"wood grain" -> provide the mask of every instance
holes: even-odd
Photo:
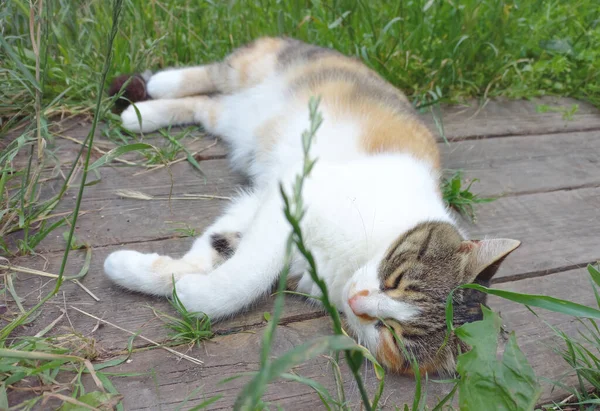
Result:
[[[466,179],[479,179],[473,186],[473,191],[482,196],[492,196],[513,195],[587,187],[600,187],[600,131],[567,133],[534,135],[526,137],[511,137],[477,140],[471,140],[439,145],[442,152],[443,167],[447,169],[462,169]]]
[[[600,199],[600,188],[587,188],[575,190],[551,192],[502,198],[478,208],[478,224],[470,227],[471,238],[512,238],[522,241],[521,246],[507,257],[498,270],[494,280],[500,281],[531,276],[538,276],[583,266],[600,259],[600,249],[597,244],[597,239],[600,228],[600,222],[598,218]]]
[[[501,98],[487,101],[470,100],[466,104],[451,106],[443,106],[441,112],[441,119],[445,137],[449,140],[474,139],[480,138],[538,134],[557,133],[600,129],[600,111],[590,104],[567,98],[542,97],[529,100],[509,100]],[[430,109],[422,114],[425,120],[432,130],[439,134],[438,128]],[[576,103],[579,107],[571,119],[564,118],[564,110],[570,110]],[[538,112],[539,105],[547,105],[558,111]],[[441,135],[437,136],[441,140]]]
[[[576,224],[588,224],[580,220],[590,220],[594,226],[593,205],[577,203],[588,199],[578,199],[575,193],[558,193],[550,197],[548,192],[600,186],[600,174],[598,164],[600,156],[600,132],[580,132],[573,133],[457,142],[442,146],[445,168],[464,170],[466,179],[477,178],[481,180],[473,185],[473,191],[483,196],[509,196],[495,202],[477,207],[480,228],[476,227],[472,233],[479,235],[495,235],[494,230],[506,225],[501,219],[516,220],[518,226],[509,222],[508,227],[516,230],[503,235],[522,236],[524,217],[529,218],[534,214],[535,221],[540,221],[539,216],[545,215],[545,225],[562,224],[567,232],[577,229],[569,226],[568,219],[573,218]],[[135,176],[139,169],[130,167],[105,167],[100,170],[100,182],[86,188],[82,209],[88,213],[79,218],[77,235],[94,246],[147,241],[173,236],[175,228],[187,225],[201,232],[220,214],[227,200],[198,200],[148,201],[119,198],[117,190],[138,190],[150,195],[164,198],[196,194],[223,196],[234,196],[239,187],[246,183],[244,178],[229,171],[227,160],[209,160],[201,163],[205,178],[186,163],[176,164],[170,168]],[[57,233],[40,244],[40,252],[64,249],[62,237]],[[56,209],[57,213],[71,211],[74,205],[75,186]],[[557,212],[562,208],[574,211],[556,216],[548,214],[541,205],[547,198],[563,203],[554,205],[553,212]],[[46,188],[47,196],[53,194],[59,189],[57,185]],[[537,194],[543,197],[526,196],[522,199],[508,199],[523,194]],[[511,208],[514,203],[520,211],[518,216]],[[539,241],[537,237],[529,238],[525,235],[524,240]]]

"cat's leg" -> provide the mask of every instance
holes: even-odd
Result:
[[[248,229],[243,235],[236,251],[232,256],[217,267],[208,276],[185,275],[176,284],[177,294],[186,308],[192,312],[202,312],[208,315],[211,319],[215,320],[232,315],[255,302],[270,290],[278,277],[284,265],[285,259],[285,244],[289,229],[281,211],[282,204],[277,195],[273,195],[271,200],[263,204]]]
[[[200,66],[176,69],[172,68],[161,71],[153,75],[147,82],[147,91],[152,99],[169,99],[186,97],[203,94],[221,93],[225,94],[234,92],[258,84],[275,71],[277,64],[277,56],[289,41],[284,39],[276,38],[261,38],[245,46],[238,48],[222,61]]]
[[[222,63],[214,63],[200,66],[181,68],[171,68],[160,71],[152,75],[148,81],[146,86],[148,95],[153,99],[170,99],[186,97],[206,94],[219,93],[220,90],[216,81],[217,74],[221,69]]]
[[[137,103],[135,106],[131,105],[121,114],[122,123],[123,127],[133,132],[150,132],[165,127],[177,125],[200,124],[210,132],[213,132],[217,125],[222,110],[221,97],[217,96],[197,96],[173,99],[150,100]]]
[[[176,281],[187,274],[207,274],[224,261],[233,255],[241,239],[255,215],[260,205],[260,197],[254,193],[245,193],[238,197],[220,218],[215,221],[194,243],[190,251],[180,259],[175,259],[154,253],[146,254],[131,250],[121,250],[114,252],[108,256],[104,264],[104,271],[111,280],[128,289],[154,295],[171,295],[173,276]]]

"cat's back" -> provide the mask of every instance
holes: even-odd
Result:
[[[327,120],[341,126],[346,123],[352,123],[355,128],[354,144],[357,150],[368,155],[383,153],[408,153],[438,169],[440,164],[438,147],[432,134],[419,117],[405,95],[356,58],[346,56],[334,50],[320,47],[285,38],[277,56],[278,70],[285,79],[290,92],[304,103],[311,96],[321,96],[323,109],[327,115]]]

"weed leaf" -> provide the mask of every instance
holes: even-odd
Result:
[[[541,389],[533,371],[531,367],[517,345],[515,336],[511,335],[501,360],[497,360],[498,338],[502,322],[500,317],[487,308],[483,307],[483,320],[465,324],[455,330],[457,337],[465,343],[471,346],[471,350],[459,356],[457,360],[457,371],[461,377],[458,383],[460,409],[466,411],[477,411],[489,408],[489,404],[494,404],[494,409],[515,411],[532,410],[541,393]]]
[[[541,308],[551,311],[571,316],[587,318],[600,319],[600,310],[589,307],[576,303],[548,296],[531,294],[526,294],[503,290],[489,288],[476,284],[465,284],[459,288],[466,288],[475,289],[482,292],[500,297],[512,301],[529,306]]]
[[[592,279],[596,285],[600,287],[600,272],[597,268],[590,264],[587,267],[589,273]]]
[[[123,396],[116,394],[106,393],[98,391],[94,391],[86,394],[76,399],[78,402],[82,403],[94,408],[107,409],[112,409],[119,403]],[[64,403],[57,411],[78,411],[84,408],[80,405],[69,403]]]

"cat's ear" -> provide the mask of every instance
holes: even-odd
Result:
[[[488,282],[495,274],[501,262],[506,256],[517,248],[521,243],[520,241],[511,239],[488,239],[486,240],[473,240],[463,241],[459,249],[459,252],[467,253],[469,261],[468,266],[468,275],[467,282],[470,283],[476,280],[483,282]]]

